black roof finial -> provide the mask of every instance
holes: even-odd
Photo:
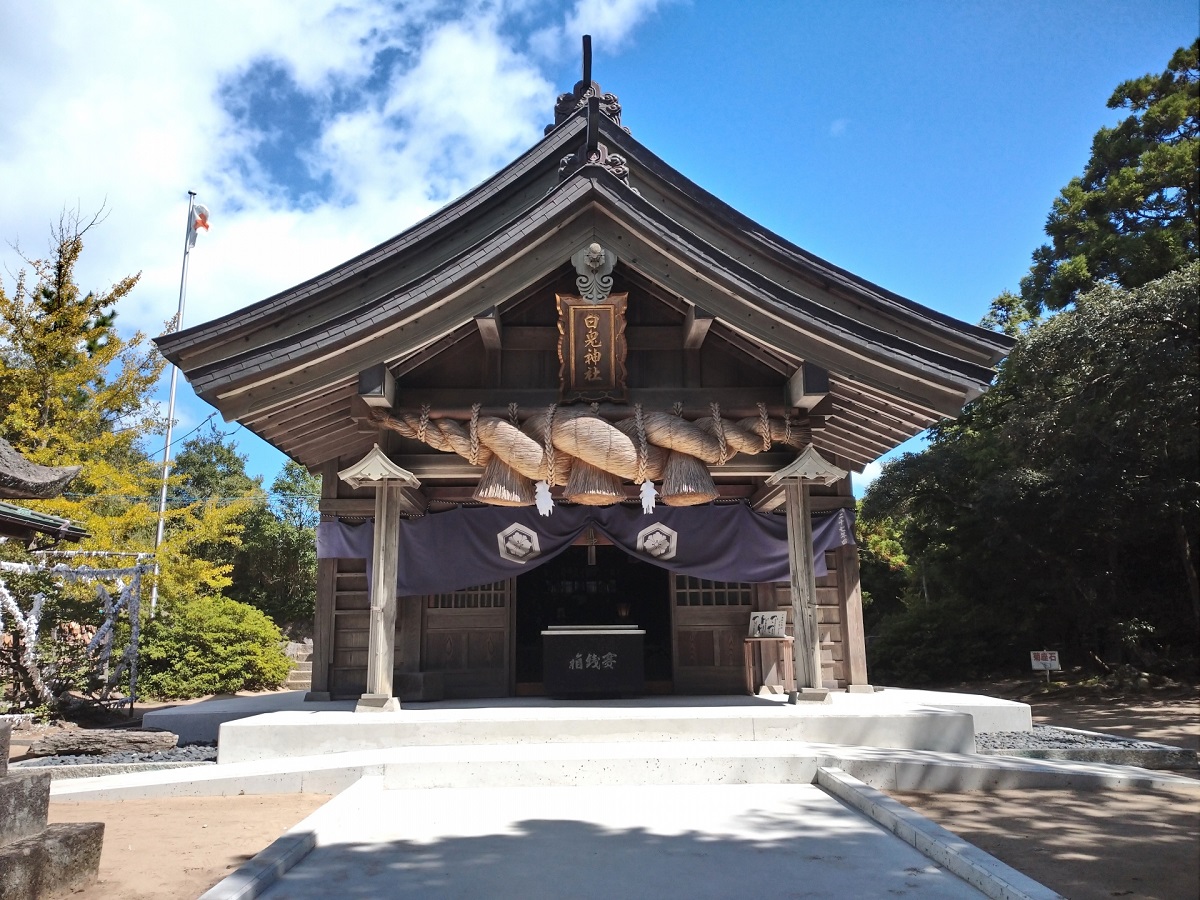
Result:
[[[595,97],[600,98],[600,112],[616,124],[620,125],[621,108],[618,98],[610,93],[604,93],[600,86],[592,80],[592,44],[590,35],[582,35],[582,79],[576,83],[571,92],[560,94],[555,104],[553,125],[547,126],[545,130],[547,134],[583,108],[587,107],[589,98]]]

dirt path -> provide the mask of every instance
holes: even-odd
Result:
[[[1150,697],[1143,698],[1029,698],[1024,701],[1031,704],[1035,724],[1056,725],[1106,733],[1128,738],[1153,741],[1194,750],[1200,750],[1200,699],[1184,697],[1173,699]]]
[[[328,795],[300,794],[252,796],[166,798],[150,800],[105,801],[51,801],[50,822],[105,822],[105,830],[98,884],[69,895],[74,900],[150,900],[197,897],[328,800]]]
[[[1159,898],[1175,900],[1200,896],[1200,849],[1197,826],[1200,821],[1200,798],[1172,794],[1054,790],[1021,791],[1008,790],[995,792],[939,793],[891,792],[895,798],[987,852],[1072,900],[1087,900],[1117,897]]]

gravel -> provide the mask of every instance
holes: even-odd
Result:
[[[981,752],[1001,750],[1163,750],[1165,745],[1152,742],[1128,739],[1117,737],[1082,733],[1050,726],[1035,725],[1032,732],[1000,732],[980,733],[975,736],[976,749]]]
[[[161,762],[186,763],[215,762],[217,758],[216,742],[192,744],[185,746],[145,753],[126,751],[92,755],[66,755],[39,757],[12,764],[14,767],[23,766],[30,767],[88,765],[104,764],[109,765],[121,765],[135,763],[156,763]]]

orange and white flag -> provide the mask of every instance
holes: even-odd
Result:
[[[209,211],[207,207],[201,204],[195,204],[192,209],[192,213],[188,231],[188,244],[189,248],[194,247],[199,229],[208,231],[210,226],[208,221],[209,217]]]

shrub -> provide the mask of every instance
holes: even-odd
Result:
[[[288,675],[290,662],[280,648],[281,632],[265,614],[251,606],[221,597],[204,597],[163,612],[159,617],[147,623],[140,640],[139,667],[139,692],[147,696],[166,699],[184,699],[211,694],[277,688]]]

